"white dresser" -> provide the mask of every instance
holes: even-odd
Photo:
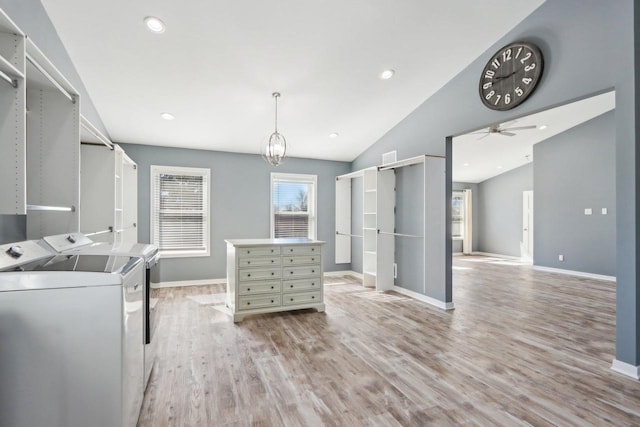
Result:
[[[246,315],[312,308],[320,312],[324,311],[323,290],[322,250],[325,242],[301,238],[292,238],[288,239],[227,239],[227,294],[226,305],[231,310],[234,322],[242,321]]]

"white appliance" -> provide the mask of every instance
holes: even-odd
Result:
[[[89,238],[81,233],[69,233],[60,235],[48,236],[43,239],[55,252],[60,253],[112,255],[130,256],[142,258],[145,264],[144,295],[144,315],[143,319],[145,351],[144,376],[144,386],[146,390],[156,358],[157,341],[154,337],[157,324],[155,316],[155,300],[152,301],[150,283],[151,269],[155,267],[159,259],[158,249],[155,245],[134,243],[121,243],[115,244],[104,242],[94,242]]]
[[[143,398],[143,372],[144,354],[142,321],[144,265],[141,258],[91,255],[56,255],[41,242],[28,241],[0,246],[0,425],[16,427],[136,426]]]

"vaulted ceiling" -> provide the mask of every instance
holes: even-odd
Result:
[[[354,159],[540,5],[544,0],[454,0],[450,1],[418,0],[328,0],[324,1],[292,0],[242,0],[238,1],[204,0],[175,1],[167,0],[120,0],[98,1],[74,0],[42,0],[113,141],[121,142],[255,153],[274,127],[273,91],[282,92],[279,104],[279,128],[291,145],[291,156],[349,161]],[[142,23],[146,16],[158,16],[167,26],[163,34],[153,34]],[[385,69],[395,69],[395,75],[387,81],[379,77]],[[171,113],[176,119],[168,121],[161,118],[163,112]]]

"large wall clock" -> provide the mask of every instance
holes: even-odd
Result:
[[[479,94],[484,105],[493,110],[503,111],[511,109],[521,104],[532,94],[540,80],[543,69],[543,57],[539,48],[534,44],[522,42],[515,42],[503,47],[489,60],[482,73],[479,84]]]

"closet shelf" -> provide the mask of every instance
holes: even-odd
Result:
[[[365,251],[365,254],[374,255],[378,254],[377,253],[376,251]]]

